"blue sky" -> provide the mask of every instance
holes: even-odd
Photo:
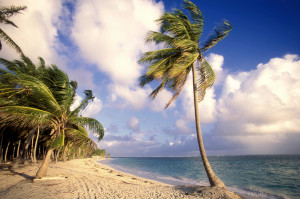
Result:
[[[178,99],[165,111],[164,107],[171,96],[171,92],[164,90],[155,100],[147,99],[155,85],[150,85],[143,88],[138,87],[138,78],[143,72],[145,67],[136,63],[143,52],[159,48],[152,44],[144,44],[144,38],[148,30],[158,30],[158,26],[154,22],[162,13],[180,7],[182,1],[120,0],[67,0],[63,1],[29,0],[4,0],[3,5],[27,5],[29,10],[12,19],[20,28],[2,27],[22,48],[31,59],[37,61],[38,56],[43,57],[48,64],[56,64],[69,74],[70,78],[79,83],[78,102],[84,89],[92,89],[96,98],[82,114],[88,116],[97,118],[107,130],[103,140],[98,143],[99,148],[104,148],[113,156],[195,156],[199,155],[195,133],[191,85],[190,79]],[[212,65],[217,75],[215,86],[208,91],[204,101],[200,103],[200,114],[205,145],[208,155],[271,154],[291,154],[300,153],[300,41],[299,12],[300,2],[295,0],[247,0],[243,1],[233,0],[224,1],[218,0],[193,1],[201,10],[204,16],[204,32],[202,38],[204,42],[216,25],[224,19],[229,20],[234,26],[229,36],[205,54],[206,58]],[[16,59],[17,55],[8,46],[3,46],[0,56],[9,59]]]

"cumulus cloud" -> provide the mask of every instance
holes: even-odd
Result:
[[[103,72],[111,79],[111,83],[108,87],[111,101],[121,108],[133,107],[135,109],[141,109],[147,104],[148,90],[137,87],[137,81],[143,69],[143,67],[137,63],[142,51],[150,50],[150,46],[146,45],[144,41],[146,34],[149,30],[157,30],[159,26],[153,21],[158,18],[163,12],[163,6],[162,2],[157,3],[151,0],[137,0],[121,1],[113,0],[109,1],[79,0],[76,9],[74,19],[74,25],[72,29],[72,37],[79,47],[81,53],[85,59],[91,63],[96,64],[99,70]],[[154,108],[156,111],[158,108]]]
[[[150,109],[157,112],[160,111],[164,111],[166,105],[172,97],[172,93],[164,89],[150,102]],[[169,105],[168,109],[171,109],[175,107],[176,106],[176,102],[174,101]],[[148,96],[150,93],[150,92],[148,92]],[[149,91],[149,89],[147,90]]]
[[[132,116],[128,122],[127,124],[130,129],[134,131],[139,131],[140,129],[139,124],[139,120],[134,116]]]
[[[185,133],[191,133],[192,132],[190,128],[188,128],[187,123],[185,120],[181,119],[180,119],[176,121],[176,127],[181,131]]]
[[[82,116],[87,117],[91,117],[96,115],[101,111],[102,107],[102,101],[96,97],[95,97],[87,106],[82,112]]]
[[[249,72],[241,72],[235,75],[231,75],[226,78],[223,93],[219,101],[219,110],[221,122],[225,124],[230,122],[232,126],[235,125],[243,129],[244,133],[258,134],[269,133],[300,133],[300,121],[298,115],[300,115],[300,88],[300,62],[298,56],[294,55],[287,55],[282,58],[274,58],[265,64],[258,64],[257,69]],[[231,132],[235,133],[236,131]]]
[[[291,141],[292,134],[300,134],[300,121],[299,117],[300,113],[300,63],[298,55],[287,55],[282,58],[274,58],[265,64],[259,64],[256,69],[248,72],[242,72],[230,75],[225,79],[223,91],[222,95],[218,101],[218,120],[216,123],[216,128],[212,131],[219,135],[223,135],[235,143],[243,143],[251,152],[256,153],[260,150],[265,152],[276,151],[281,147]],[[277,146],[277,150],[273,147]]]
[[[9,6],[13,5],[18,6],[27,6],[27,10],[18,15],[11,18],[11,20],[19,27],[17,28],[8,25],[1,27],[22,49],[24,53],[28,56],[33,60],[36,60],[38,56],[42,57],[47,61],[45,62],[57,63],[59,57],[56,53],[56,45],[57,29],[55,25],[59,19],[61,8],[61,1],[49,1],[43,0],[39,1],[31,0],[5,0],[1,2],[1,6]],[[1,52],[1,56],[7,59],[17,59],[18,55],[14,51],[13,49],[5,45],[4,41],[4,46]]]

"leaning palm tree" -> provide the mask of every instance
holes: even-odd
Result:
[[[11,7],[0,7],[0,24],[4,24],[11,25],[15,27],[17,27],[18,26],[9,19],[9,18],[15,15],[20,13],[20,12],[25,10],[28,7],[24,6],[17,6],[19,7],[13,6],[9,6]],[[8,45],[12,47],[22,56],[24,56],[22,49],[3,31],[0,27],[0,38],[4,40]],[[0,39],[0,51],[2,48],[2,44]]]
[[[41,70],[42,76],[34,72],[34,67],[28,71],[38,77],[24,73],[19,66],[22,66],[23,69],[28,67],[29,60],[25,59],[23,65],[16,61],[12,62],[0,58],[1,63],[12,70],[11,72],[0,68],[0,126],[11,126],[17,129],[32,129],[39,127],[47,133],[46,137],[47,145],[49,149],[45,159],[37,173],[35,178],[40,178],[46,175],[51,153],[55,149],[62,147],[65,143],[66,137],[74,137],[71,139],[81,140],[81,143],[89,143],[90,146],[95,147],[93,143],[87,136],[86,127],[98,135],[99,140],[103,139],[104,131],[102,125],[96,119],[79,116],[80,111],[82,111],[93,98],[92,91],[88,90],[85,91],[85,97],[79,106],[72,111],[70,108],[74,101],[77,85],[74,81],[69,81],[68,76],[54,65],[50,67],[45,67]],[[42,67],[44,65],[44,60],[40,59]],[[16,67],[15,62],[20,65]]]
[[[218,26],[214,29],[214,34],[211,35],[206,42],[200,44],[199,40],[201,36],[203,28],[203,17],[199,8],[190,1],[184,0],[183,8],[188,12],[191,19],[183,12],[177,9],[170,13],[166,12],[156,21],[160,24],[160,32],[150,31],[145,42],[154,42],[157,44],[161,44],[166,48],[154,51],[145,52],[139,62],[139,63],[148,65],[145,74],[140,77],[140,85],[142,87],[151,82],[156,81],[160,82],[159,86],[149,95],[154,99],[158,93],[165,88],[173,92],[173,96],[167,104],[166,108],[176,99],[182,90],[188,78],[190,72],[192,71],[194,100],[195,117],[198,143],[202,161],[208,177],[211,186],[216,187],[225,187],[224,183],[219,179],[213,171],[207,158],[201,133],[198,103],[203,100],[207,88],[213,85],[215,78],[214,72],[208,62],[204,59],[203,54],[217,43],[227,36],[232,27],[228,21],[224,20],[222,24]]]

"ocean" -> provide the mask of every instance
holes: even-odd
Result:
[[[225,184],[229,190],[252,197],[276,199],[285,198],[300,199],[300,155],[251,155],[247,156],[212,156],[208,158],[213,169],[217,175]],[[143,157],[131,158],[111,158],[107,160],[103,160],[100,162],[113,168],[142,177],[155,180],[174,185],[209,185],[200,157]]]

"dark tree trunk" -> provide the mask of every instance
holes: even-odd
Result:
[[[21,140],[19,140],[18,143],[17,153],[16,157],[18,160],[19,156],[20,148]]]
[[[48,168],[50,162],[50,158],[53,151],[53,149],[49,149],[47,152],[46,156],[44,160],[41,165],[41,166],[37,172],[36,175],[35,179],[39,179],[46,176]]]
[[[23,148],[23,154],[24,164],[25,164],[29,163],[27,162],[28,160],[28,150],[30,142],[30,139],[31,141],[33,134],[34,136],[34,131],[31,131],[30,133],[25,140]]]
[[[10,140],[7,145],[4,158],[4,161],[6,164],[7,160],[7,155],[10,143]]]
[[[33,153],[33,149],[34,137],[35,137],[33,134],[31,141],[30,154],[31,161],[33,164],[34,160]]]
[[[0,147],[0,162],[2,162],[3,158],[3,147],[2,149],[3,144],[2,146],[3,140],[3,134],[1,134],[1,138]]]
[[[11,157],[13,161],[15,158],[15,147],[16,149],[15,143],[13,147],[13,152]]]

